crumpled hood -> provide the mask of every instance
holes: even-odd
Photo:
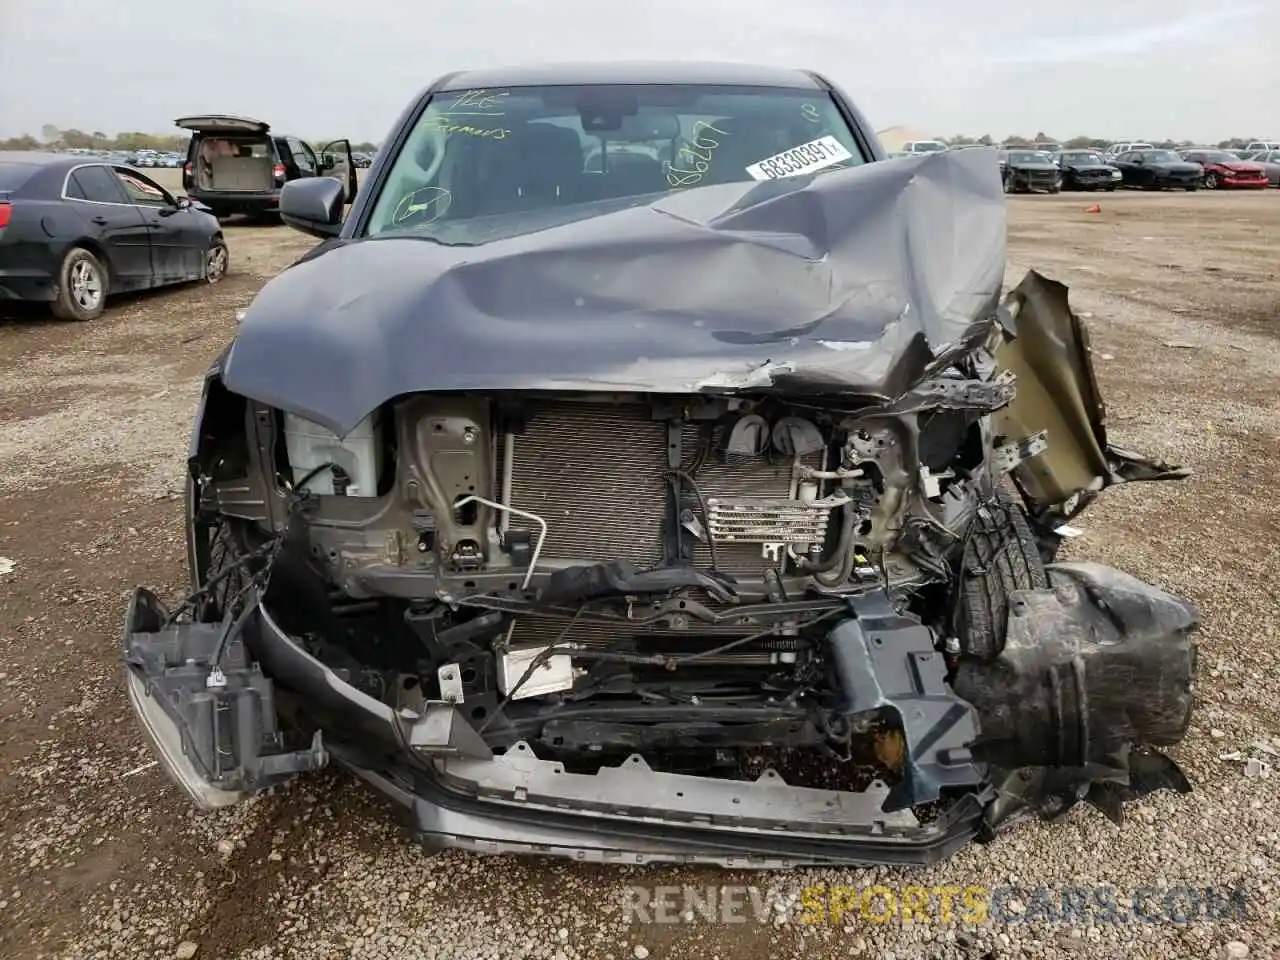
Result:
[[[934,358],[994,316],[1004,271],[1005,207],[997,159],[992,151],[954,151],[875,163],[805,179],[704,187],[517,237],[473,246],[447,246],[411,236],[339,241],[296,264],[266,285],[247,312],[223,369],[224,384],[235,393],[305,416],[343,436],[371,411],[396,395],[425,391],[555,390],[680,393],[763,388],[897,398],[921,380]]]

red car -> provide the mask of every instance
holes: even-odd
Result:
[[[1265,167],[1259,163],[1243,160],[1236,155],[1224,150],[1205,150],[1182,153],[1183,159],[1201,164],[1203,168],[1203,183],[1206,188],[1213,189],[1224,187],[1251,187],[1264,188],[1269,184]]]

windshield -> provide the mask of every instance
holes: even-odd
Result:
[[[1171,150],[1151,150],[1147,151],[1143,151],[1143,155],[1148,162],[1183,162],[1183,158],[1177,153]]]
[[[1083,153],[1066,153],[1064,155],[1068,162],[1077,166],[1100,165],[1104,163],[1104,159],[1100,154],[1085,152]]]
[[[1230,163],[1239,161],[1240,158],[1236,155],[1225,151],[1201,151],[1196,154],[1197,158],[1202,158],[1207,161],[1221,163]]]
[[[429,103],[391,167],[367,224],[366,235],[411,235],[449,244],[473,244],[517,235],[635,205],[642,198],[719,184],[783,179],[862,163],[866,161],[833,99],[817,91],[734,86],[686,85],[594,85],[496,88],[441,93]]]
[[[1008,154],[1008,160],[1017,163],[1031,163],[1052,164],[1056,161],[1052,154],[1040,151],[1013,151]]]

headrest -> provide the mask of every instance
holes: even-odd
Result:
[[[540,155],[573,156],[581,160],[583,152],[579,135],[571,129],[544,122],[534,122],[517,129],[515,137],[520,149],[524,151],[531,151]]]

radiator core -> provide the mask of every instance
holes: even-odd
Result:
[[[549,527],[541,557],[597,562],[625,559],[645,568],[661,561],[661,534],[667,485],[667,424],[651,419],[646,405],[550,401],[533,404],[525,431],[516,437],[512,473],[512,506],[543,516]],[[772,517],[793,516],[805,534],[778,536],[780,542],[823,542],[828,510],[783,507],[790,493],[792,463],[784,458],[772,463],[765,456],[722,461],[714,454],[706,459],[694,478],[712,514],[711,526],[720,526],[725,536],[716,540],[716,551],[722,572],[755,578],[775,562],[764,557],[759,539],[744,543],[741,524],[724,525],[729,513],[716,507],[754,498],[774,503]],[[690,460],[700,441],[700,425],[692,422],[685,427],[682,441],[685,461]],[[711,566],[711,556],[705,542],[695,543],[692,563],[705,569]],[[707,520],[685,484],[683,501],[704,524]],[[528,524],[513,517],[510,528],[531,530]]]

